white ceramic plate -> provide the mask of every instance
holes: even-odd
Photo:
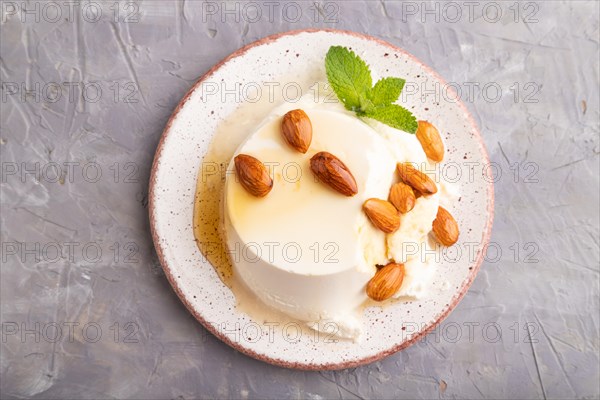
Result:
[[[488,242],[493,218],[493,186],[487,174],[488,157],[476,125],[463,104],[453,98],[452,91],[436,73],[406,52],[378,39],[351,32],[328,30],[306,30],[285,33],[265,38],[242,48],[215,66],[199,80],[178,105],[166,127],[155,156],[150,183],[150,220],[155,247],[167,277],[179,297],[189,310],[208,330],[233,347],[253,357],[282,366],[305,369],[340,369],[374,361],[412,344],[442,321],[464,295],[474,278],[482,261],[484,245]],[[420,301],[398,302],[384,308],[368,308],[363,315],[364,338],[358,342],[328,340],[297,324],[292,326],[276,326],[253,320],[236,308],[236,299],[198,249],[194,240],[192,225],[195,185],[201,162],[220,122],[236,110],[239,102],[222,102],[219,95],[203,99],[200,87],[203,81],[239,83],[258,82],[283,82],[310,74],[323,74],[325,54],[332,44],[350,47],[369,63],[376,76],[400,76],[420,88],[432,88],[439,83],[439,96],[429,96],[423,101],[419,93],[405,98],[402,103],[420,119],[428,120],[439,126],[446,145],[446,176],[455,177],[460,173],[460,200],[449,206],[461,229],[460,242],[456,245],[461,254],[454,250],[442,257],[429,298]]]

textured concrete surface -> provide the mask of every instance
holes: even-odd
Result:
[[[352,1],[344,2],[205,2],[188,0],[184,2],[2,2],[0,75],[2,80],[0,144],[2,160],[1,213],[1,394],[3,398],[311,398],[599,398],[599,385],[599,35],[597,2],[470,2],[445,3]],[[302,372],[277,368],[243,356],[207,334],[182,306],[167,283],[153,251],[147,217],[147,182],[153,153],[169,114],[197,78],[233,50],[269,34],[308,27],[348,29],[372,34],[407,49],[461,89],[462,97],[481,127],[496,173],[496,217],[489,255],[471,289],[450,317],[421,343],[381,361],[355,369],[333,372]]]

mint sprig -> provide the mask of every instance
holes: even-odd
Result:
[[[327,78],[338,98],[344,105],[346,109],[356,112],[358,116],[372,118],[392,127],[414,134],[418,128],[417,120],[411,112],[403,107],[394,103],[398,100],[405,83],[405,79],[390,77],[381,79],[373,87],[371,73],[368,65],[352,51],[342,46],[331,46],[325,60]]]

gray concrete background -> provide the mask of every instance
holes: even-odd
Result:
[[[440,3],[355,1],[286,2],[186,2],[149,1],[125,2],[45,2],[2,2],[0,74],[2,81],[0,144],[2,160],[1,213],[1,393],[3,398],[179,398],[599,398],[599,385],[599,49],[598,2],[582,1]],[[215,63],[243,45],[272,33],[308,27],[328,27],[368,33],[405,48],[462,89],[462,97],[478,122],[498,172],[493,247],[470,291],[448,319],[422,342],[385,359],[363,367],[334,372],[305,372],[281,369],[248,358],[213,338],[191,317],[170,288],[153,251],[147,216],[147,185],[152,156],[169,114],[194,81]]]

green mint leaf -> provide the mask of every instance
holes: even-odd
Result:
[[[394,128],[402,130],[413,134],[416,133],[418,125],[416,118],[410,111],[401,106],[395,104],[391,104],[383,107],[378,107],[368,111],[364,115],[379,121]]]
[[[359,57],[353,52],[341,46],[331,46],[326,56],[325,62],[327,78],[334,91],[339,99],[344,105],[346,109],[354,111],[361,111],[367,97],[367,93],[371,90],[372,84],[371,74],[368,65]]]
[[[399,97],[405,83],[405,79],[389,77],[388,78],[384,78],[378,81],[375,85],[368,93],[369,98],[376,106],[385,106],[394,103]]]
[[[368,94],[364,94],[360,96],[359,97],[360,108],[354,111],[359,115],[363,115],[366,112],[375,108],[376,108],[376,105],[369,99]]]
[[[418,126],[416,118],[410,111],[394,103],[398,99],[405,84],[405,79],[390,77],[381,79],[372,88],[372,79],[368,65],[352,51],[342,46],[331,46],[325,60],[327,78],[331,87],[346,109],[353,111],[360,117],[369,117],[395,128],[414,134]]]

